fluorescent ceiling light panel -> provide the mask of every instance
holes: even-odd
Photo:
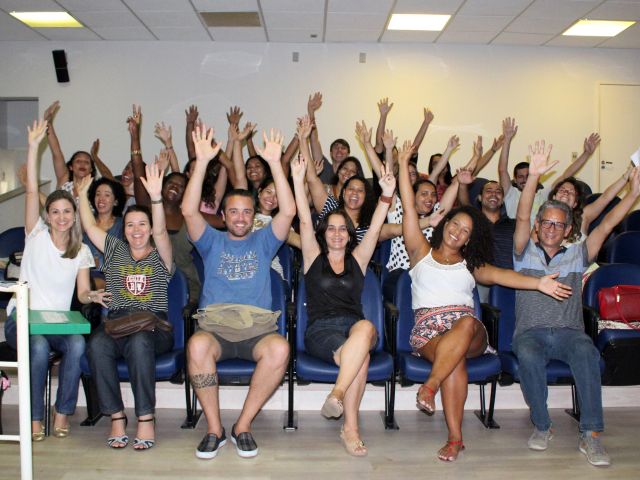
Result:
[[[386,30],[424,31],[441,31],[450,19],[451,15],[412,14],[393,14]]]
[[[29,26],[35,28],[81,28],[84,26],[66,12],[10,12],[11,15]]]
[[[634,21],[616,21],[590,20],[584,19],[586,20],[580,20],[563,33],[564,36],[580,36],[603,37],[613,37],[617,35],[634,24]]]

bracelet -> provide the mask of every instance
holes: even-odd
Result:
[[[150,204],[162,204],[163,202],[162,198],[161,198],[157,200],[151,200]]]
[[[137,149],[138,150],[131,150],[131,156],[137,155],[141,155],[141,150]]]
[[[382,202],[390,205],[392,202],[392,198],[394,197],[390,196],[380,195],[379,200]]]
[[[166,149],[164,150],[173,150],[173,146],[169,146],[164,148]]]

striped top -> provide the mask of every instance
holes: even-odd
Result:
[[[110,311],[125,309],[138,310],[146,310],[156,312],[168,312],[168,301],[167,290],[172,274],[167,269],[155,247],[148,256],[138,261],[132,258],[128,243],[108,234],[105,241],[104,256],[104,263],[100,270],[105,273],[106,285],[106,291],[113,295],[109,307]]]
[[[321,220],[330,213],[339,208],[339,203],[333,195],[329,194],[326,200],[318,219]],[[357,241],[358,245],[361,242],[369,228],[369,225],[359,225],[355,226]]]

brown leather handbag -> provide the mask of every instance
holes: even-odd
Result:
[[[162,318],[154,312],[141,310],[136,311],[124,310],[109,312],[104,327],[105,332],[115,339],[122,338],[141,331],[153,331],[157,329],[172,332],[172,325],[166,320]]]

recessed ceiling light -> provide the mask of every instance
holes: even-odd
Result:
[[[577,22],[561,35],[568,36],[581,36],[604,37],[614,37],[635,23],[634,21],[617,21],[589,20],[585,19]]]
[[[29,26],[35,28],[81,28],[84,26],[66,12],[10,12],[11,15]]]
[[[451,16],[451,15],[412,14],[411,14],[393,14],[386,30],[400,30],[423,31],[441,31],[447,23]]]

